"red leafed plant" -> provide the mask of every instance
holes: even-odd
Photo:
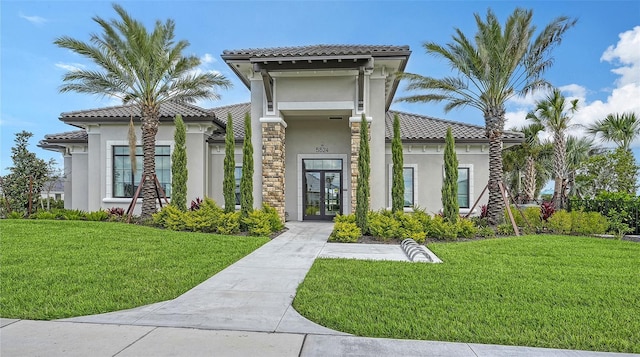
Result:
[[[481,211],[480,218],[487,218],[488,216],[488,206],[486,205],[482,205],[481,207]]]
[[[554,205],[552,201],[543,201],[540,208],[541,217],[543,221],[547,222],[550,217],[555,213],[555,209]]]
[[[195,211],[200,209],[201,205],[203,202],[203,200],[198,197],[196,200],[192,200],[190,206],[190,211]]]

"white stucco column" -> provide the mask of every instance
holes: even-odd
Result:
[[[187,204],[192,200],[199,198],[204,199],[205,196],[209,196],[207,193],[207,181],[208,159],[207,150],[208,146],[206,139],[212,130],[212,125],[207,125],[199,123],[195,124],[186,124],[186,141],[187,163],[188,176],[187,185]]]
[[[261,208],[263,200],[262,195],[262,184],[263,180],[262,169],[262,127],[259,119],[264,115],[264,100],[262,79],[258,76],[253,76],[251,79],[251,121],[252,135],[251,140],[253,147],[254,175],[253,180],[253,188],[254,208],[258,209]]]
[[[74,209],[82,209],[90,212],[100,210],[102,199],[106,193],[106,183],[105,179],[106,173],[106,158],[101,141],[100,129],[99,125],[91,125],[86,128],[88,135],[87,164],[87,177],[88,177],[85,201],[84,205],[74,206]],[[74,199],[81,199],[78,195],[74,195]],[[80,208],[82,206],[87,208]]]
[[[378,210],[386,208],[385,179],[386,175],[385,164],[385,118],[386,114],[385,107],[385,77],[379,76],[371,75],[369,79],[369,85],[368,89],[369,99],[367,103],[367,115],[373,118],[371,122],[370,129],[371,178],[371,210]]]

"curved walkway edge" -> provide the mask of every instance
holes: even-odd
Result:
[[[623,357],[640,355],[480,344],[356,337],[318,325],[301,316],[291,305],[297,288],[324,247],[334,224],[289,222],[287,231],[227,268],[175,299],[124,311],[52,321],[17,320],[0,318],[0,353],[1,357],[22,356],[159,356],[356,356],[440,356],[485,357],[491,356],[592,357],[616,356]],[[381,256],[380,252],[374,252],[368,256]]]

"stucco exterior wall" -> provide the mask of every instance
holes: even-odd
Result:
[[[292,116],[284,118],[288,124],[286,133],[287,137],[286,174],[285,210],[289,220],[301,220],[302,192],[302,159],[330,159],[339,158],[343,160],[343,168],[349,164],[348,159],[350,151],[350,132],[348,118],[344,118],[340,120],[332,120],[325,117],[299,117]],[[342,182],[343,186],[343,214],[347,210],[350,184],[348,171],[343,170]]]
[[[225,147],[224,143],[209,144],[210,159],[209,163],[208,188],[207,187],[208,196],[214,200],[220,207],[224,206],[224,196],[223,189],[224,169]],[[235,166],[242,166],[242,144],[240,143],[235,146],[234,152]],[[195,198],[187,198],[191,200]]]
[[[384,166],[385,149],[385,76],[375,75],[370,76],[368,83],[368,100],[365,104],[367,109],[366,115],[372,117],[370,125],[370,156],[371,160],[370,183],[371,193],[370,208],[373,210],[378,210],[386,207],[385,196],[377,193],[384,192],[385,182],[384,183],[385,172],[385,164]],[[367,97],[367,92],[364,96]]]
[[[303,77],[299,78],[285,77],[276,78],[275,93],[278,102],[311,102],[334,101],[344,101],[353,100],[356,94],[355,91],[356,80],[355,76],[342,76],[338,77],[332,76],[318,76],[314,77]]]
[[[415,202],[416,206],[423,208],[429,213],[434,214],[439,213],[442,208],[441,197],[441,191],[444,174],[444,144],[440,145],[404,144],[403,149],[403,155],[404,167],[412,166],[416,169],[415,176]],[[489,171],[488,166],[488,147],[480,145],[466,145],[456,145],[456,152],[460,167],[466,167],[470,169],[469,205],[472,206],[488,182]],[[390,168],[392,164],[391,145],[387,143],[385,159],[387,168],[385,178],[386,208],[391,206],[390,196],[391,188],[391,172]],[[488,202],[488,195],[485,193],[475,210],[475,214],[479,214],[479,207]],[[461,213],[465,213],[469,210],[461,209]]]

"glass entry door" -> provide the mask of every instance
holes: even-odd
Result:
[[[303,179],[303,216],[304,220],[332,220],[335,215],[342,213],[342,171],[333,169],[342,167],[342,160],[317,160],[302,160],[305,167]]]

